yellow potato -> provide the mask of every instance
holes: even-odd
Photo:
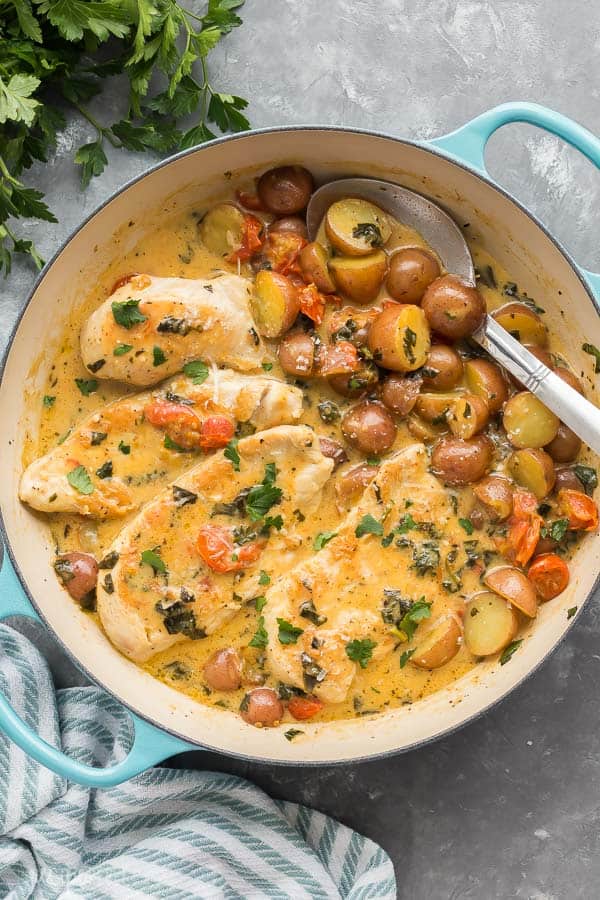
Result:
[[[250,299],[251,311],[259,334],[268,338],[276,338],[281,336],[289,329],[296,319],[300,309],[300,305],[296,288],[284,275],[268,270],[260,270],[256,275],[253,292]]]
[[[489,419],[489,410],[485,400],[474,394],[465,394],[455,400],[448,416],[448,423],[453,434],[458,437],[465,439],[469,439],[484,429]]]
[[[332,258],[329,263],[329,271],[334,280],[336,288],[349,298],[359,303],[365,303],[371,301],[377,296],[387,269],[387,256],[382,250],[377,250],[367,255],[359,257],[339,256]]]
[[[516,302],[511,302],[501,307],[492,314],[496,321],[523,344],[533,344],[540,347],[545,347],[548,342],[548,335],[546,326],[538,314],[524,304]]]
[[[527,577],[517,568],[508,565],[495,567],[484,574],[484,584],[505,599],[531,619],[537,615],[537,597],[535,589]]]
[[[558,417],[548,409],[544,405],[538,398],[528,391],[523,391],[512,396],[505,406],[503,414],[503,426],[511,443],[518,449],[543,447],[552,441],[556,436],[560,423]]]
[[[413,371],[424,365],[430,348],[430,331],[425,315],[420,307],[408,304],[394,304],[381,312],[373,321],[369,331],[368,344],[375,361],[384,368],[402,372]]]
[[[508,398],[508,386],[500,368],[489,360],[479,358],[467,361],[464,366],[465,377],[469,391],[485,400],[491,415],[497,413],[502,407]]]
[[[513,479],[520,485],[530,491],[540,500],[547,496],[553,489],[556,478],[553,460],[544,450],[528,448],[519,450],[512,453],[508,461],[508,470]]]
[[[468,650],[476,656],[487,656],[495,654],[503,649],[515,638],[519,625],[518,614],[512,605],[503,598],[492,592],[482,592],[472,599],[466,606],[464,625],[464,638]]]
[[[360,256],[369,254],[376,248],[382,248],[391,236],[391,225],[387,214],[381,209],[368,201],[354,198],[347,198],[335,202],[329,208],[325,217],[325,232],[333,247],[341,253],[351,256]]]
[[[206,213],[199,226],[199,237],[209,251],[217,256],[226,257],[241,247],[244,222],[244,215],[241,210],[231,203],[222,203],[215,206]]]
[[[410,661],[419,668],[432,669],[441,667],[453,658],[459,650],[462,630],[457,617],[452,614],[447,617],[436,621],[424,636],[415,649]]]

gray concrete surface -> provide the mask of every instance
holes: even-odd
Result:
[[[482,719],[449,738],[411,754],[357,766],[295,770],[235,762],[212,754],[198,754],[175,762],[245,774],[277,796],[316,806],[379,841],[395,860],[400,896],[412,900],[519,898],[554,900],[598,897],[600,800],[600,625],[598,597],[593,599],[567,641],[520,690]],[[496,0],[492,3],[470,0],[249,0],[243,12],[245,24],[210,56],[215,83],[251,98],[249,113],[255,126],[291,123],[336,123],[383,130],[402,136],[425,138],[448,131],[486,108],[509,99],[530,99],[563,111],[600,134],[600,114],[597,63],[600,40],[600,8],[591,0]],[[487,154],[491,173],[541,216],[581,263],[600,270],[597,208],[600,201],[600,178],[596,169],[559,141],[525,126],[511,126],[493,138]],[[85,122],[72,118],[52,160],[32,173],[32,181],[44,189],[60,218],[60,225],[34,224],[29,231],[46,257],[96,204],[151,162],[149,156],[115,154],[112,166],[82,196],[71,160],[72,150],[92,133]],[[17,265],[10,281],[1,283],[0,338],[4,341],[35,277],[27,266]],[[95,107],[108,120],[121,106],[118,81]],[[77,676],[54,649],[52,657],[59,683],[71,683]]]

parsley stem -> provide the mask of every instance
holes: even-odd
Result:
[[[101,125],[101,123],[88,111],[78,103],[73,103],[75,107],[86,120],[97,130],[99,137],[105,137],[113,147],[117,148],[117,149],[122,147],[122,143],[113,136],[111,130]]]
[[[20,184],[17,179],[12,176],[9,171],[1,155],[0,158],[0,171],[4,177],[8,180],[13,184]]]
[[[190,10],[184,7],[180,6],[181,9],[184,14],[196,20],[196,21],[203,22],[203,20],[201,16],[199,16]]]

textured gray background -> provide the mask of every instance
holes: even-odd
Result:
[[[597,849],[600,799],[599,600],[593,599],[564,644],[529,681],[498,708],[459,733],[422,750],[380,762],[302,771],[235,762],[211,753],[185,757],[184,764],[235,772],[252,778],[274,795],[316,806],[379,841],[395,859],[400,896],[412,900],[515,897],[542,900],[598,897],[600,859]],[[600,134],[600,115],[597,64],[600,41],[600,10],[594,0],[494,0],[277,0],[249,0],[242,14],[246,23],[210,56],[214,84],[252,98],[249,113],[254,126],[305,123],[332,123],[377,129],[412,138],[426,138],[448,131],[492,105],[515,98],[537,101],[568,114]],[[559,140],[524,126],[511,126],[495,136],[488,147],[489,171],[535,211],[583,265],[600,270],[598,235],[599,172]],[[75,225],[116,188],[145,169],[151,157],[113,153],[113,165],[81,195],[70,152],[93,134],[87,123],[73,118],[60,140],[58,154],[32,174],[61,220],[59,226],[33,225],[29,232],[47,258]],[[0,338],[4,341],[33,281],[34,272],[19,263],[11,280],[0,284],[2,300]],[[120,108],[119,82],[113,81],[95,111],[109,121]],[[49,645],[59,679],[64,683],[78,677]]]

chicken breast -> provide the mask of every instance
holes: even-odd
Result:
[[[175,376],[155,391],[135,394],[120,399],[87,417],[64,442],[30,465],[22,475],[19,493],[21,500],[37,510],[48,512],[73,512],[98,518],[120,517],[138,507],[184,471],[197,464],[211,444],[224,446],[238,428],[259,430],[297,421],[302,413],[302,393],[299,389],[263,375],[244,375],[214,367],[201,385],[184,375]],[[77,479],[72,473],[79,470]]]
[[[160,278],[143,274],[134,276],[115,291],[87,320],[81,332],[81,354],[85,366],[99,378],[113,379],[139,386],[149,386],[182,369],[185,363],[201,358],[242,371],[257,370],[267,354],[255,329],[248,302],[251,285],[246,279],[233,275],[224,275],[211,279]]]
[[[101,570],[98,586],[98,610],[106,633],[120,651],[138,663],[178,642],[199,639],[213,632],[235,615],[244,602],[264,592],[259,582],[261,568],[278,574],[290,567],[291,549],[299,542],[295,532],[300,517],[310,515],[320,503],[322,489],[332,471],[333,461],[322,455],[315,433],[307,426],[284,426],[271,429],[240,440],[232,459],[219,452],[191,470],[155,498],[120,533],[100,567],[113,567],[105,573]]]
[[[281,682],[307,691],[332,704],[345,700],[360,664],[367,666],[391,652],[401,639],[391,633],[396,611],[407,608],[410,602],[424,599],[432,604],[430,622],[436,622],[436,616],[447,615],[453,593],[458,591],[458,573],[468,561],[468,546],[446,490],[428,470],[428,453],[421,444],[409,447],[386,460],[356,506],[344,520],[335,537],[318,553],[275,581],[267,591],[263,617],[268,636],[268,663],[272,675]],[[295,642],[289,640],[289,627],[302,630]],[[457,592],[456,614],[464,605]],[[482,535],[480,543],[489,546],[489,539]]]

